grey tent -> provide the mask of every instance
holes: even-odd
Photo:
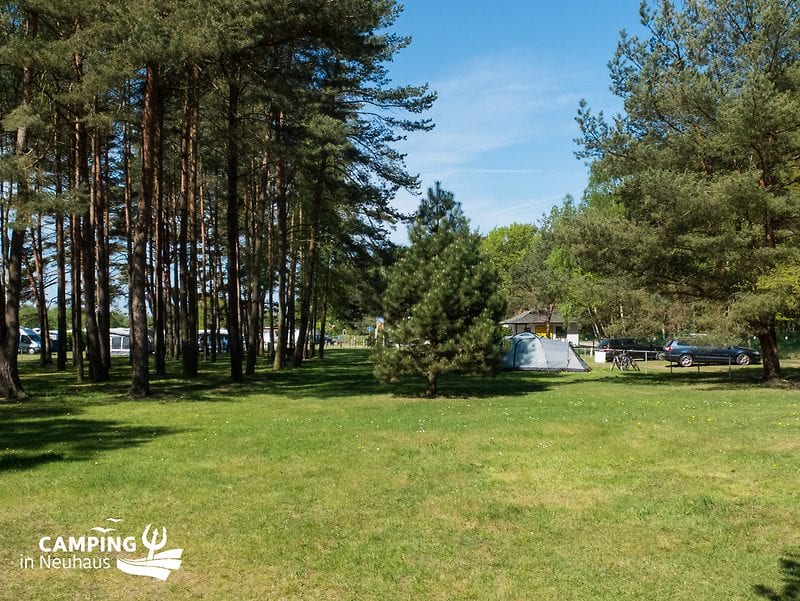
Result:
[[[589,366],[577,355],[572,347],[566,342],[543,338],[529,332],[525,332],[504,339],[504,351],[503,368],[514,370],[551,371],[564,371],[583,372],[590,371]]]

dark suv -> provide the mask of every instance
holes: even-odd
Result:
[[[635,338],[624,337],[622,338],[609,338],[601,339],[598,344],[598,349],[606,351],[606,361],[609,362],[613,360],[614,351],[626,351],[630,355],[637,359],[663,359],[664,352],[661,347],[656,345],[649,341]]]

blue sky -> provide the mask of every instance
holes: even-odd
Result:
[[[474,227],[485,233],[497,226],[516,222],[535,222],[568,194],[580,199],[587,181],[587,168],[575,155],[578,130],[575,118],[580,99],[586,99],[592,110],[612,114],[620,111],[622,103],[610,93],[608,63],[613,56],[622,28],[631,33],[639,32],[639,0],[504,0],[492,3],[481,0],[407,0],[393,31],[413,37],[411,45],[400,53],[388,68],[395,84],[428,83],[440,96],[429,116],[437,123],[433,132],[414,134],[402,146],[410,172],[420,174],[423,192],[437,181],[454,193]],[[402,192],[394,205],[411,213],[420,200]],[[406,229],[400,226],[395,239],[403,241]]]

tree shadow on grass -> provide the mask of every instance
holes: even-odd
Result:
[[[31,399],[20,403],[21,408],[31,402],[40,407],[45,403],[49,406],[65,406],[77,411],[81,407],[91,405],[107,405],[134,401],[159,403],[189,401],[232,402],[248,387],[246,382],[243,389],[231,384],[229,362],[201,363],[200,375],[193,379],[183,379],[180,374],[180,363],[176,361],[167,362],[170,373],[166,375],[150,374],[150,384],[151,394],[147,397],[134,399],[128,394],[130,387],[130,368],[125,358],[116,357],[112,365],[111,377],[107,382],[97,383],[89,381],[77,382],[74,371],[58,372],[52,367],[42,369],[37,366],[28,367],[22,375],[24,387]]]
[[[3,427],[0,431],[0,472],[29,470],[50,463],[92,460],[102,453],[119,449],[136,447],[162,436],[178,433],[179,430],[158,426],[136,426],[113,420],[103,420],[75,417],[81,413],[81,408],[62,403],[49,406],[36,402],[3,408]]]
[[[788,554],[780,560],[782,575],[783,586],[781,590],[774,589],[763,585],[758,585],[754,586],[754,592],[758,595],[770,601],[800,601],[800,552],[797,552]]]
[[[202,365],[204,372],[198,380],[190,381],[174,378],[154,379],[152,400],[163,401],[180,400],[230,402],[244,395],[261,393],[282,395],[291,398],[335,399],[357,396],[387,396],[395,398],[421,398],[427,385],[422,377],[403,378],[399,382],[390,384],[375,378],[370,352],[363,349],[338,349],[327,353],[324,360],[316,359],[305,362],[301,368],[290,367],[277,372],[271,371],[271,366],[262,362],[256,375],[247,377],[240,383],[231,383],[229,376],[229,363],[223,358],[219,363]],[[495,377],[486,377],[451,374],[442,376],[440,380],[441,397],[450,398],[517,396],[547,390],[556,385],[561,386],[574,382],[556,373],[534,372],[511,372],[503,371]]]
[[[784,378],[778,382],[765,382],[762,378],[761,368],[757,366],[747,367],[734,367],[730,370],[724,366],[702,366],[689,368],[674,367],[671,371],[662,369],[646,371],[637,371],[618,372],[616,377],[622,380],[628,379],[633,383],[645,383],[653,385],[672,386],[684,384],[717,389],[740,389],[758,386],[780,388],[800,388],[800,369],[792,367],[783,368]]]
[[[398,398],[420,398],[427,387],[422,378],[405,378],[395,384],[382,383],[374,375],[370,352],[363,349],[336,349],[327,353],[325,360],[316,359],[307,362],[300,368],[289,368],[275,373],[265,359],[260,360],[256,375],[246,377],[242,382],[232,383],[230,379],[230,362],[224,354],[217,363],[200,362],[200,375],[194,379],[183,379],[180,375],[180,364],[175,361],[168,362],[169,376],[151,375],[151,396],[136,402],[166,403],[177,402],[234,402],[243,396],[262,393],[283,395],[292,398],[334,399],[356,396],[386,396]],[[24,375],[25,386],[32,398],[34,407],[59,406],[75,411],[84,406],[118,404],[132,401],[127,395],[130,384],[129,365],[119,357],[113,364],[111,381],[101,383],[76,383],[74,373],[29,367]],[[440,382],[441,397],[449,398],[520,396],[569,384],[575,381],[558,374],[539,372],[503,372],[495,377],[443,375]]]
[[[373,373],[373,366],[369,353],[361,351],[338,350],[329,354],[324,361],[313,361],[298,369],[292,369],[268,375],[264,389],[293,398],[308,398],[331,399],[356,396],[387,396],[397,398],[421,398],[426,388],[426,383],[422,377],[402,378],[399,382],[390,384],[378,380]],[[442,398],[473,398],[523,395],[549,389],[556,381],[552,374],[536,374],[517,372],[503,372],[495,377],[486,377],[452,374],[442,375],[439,386]]]

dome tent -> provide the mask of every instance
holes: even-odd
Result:
[[[503,362],[504,369],[517,370],[546,371],[562,371],[585,372],[590,370],[589,366],[579,357],[568,343],[540,337],[529,332],[525,332],[504,339],[504,348],[505,352]]]

